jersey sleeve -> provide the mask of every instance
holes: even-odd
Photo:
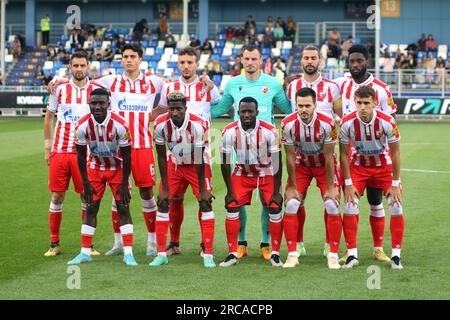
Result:
[[[281,147],[279,139],[279,135],[276,129],[277,128],[275,128],[270,131],[270,153],[274,154],[281,151]]]
[[[231,108],[234,102],[234,99],[231,93],[232,89],[232,81],[228,81],[227,85],[226,85],[224,93],[217,104],[211,106],[211,118],[216,118],[223,115],[228,112]]]
[[[151,78],[150,79],[155,87],[156,93],[161,93],[162,89],[163,89],[165,84],[164,80],[157,76],[151,76]]]
[[[161,90],[160,98],[159,102],[159,106],[163,108],[167,108],[168,106],[167,99],[167,95],[170,83],[164,83],[164,84]]]
[[[333,84],[330,85],[330,89],[332,97],[332,101],[334,102],[340,99],[341,95],[340,89],[339,85],[335,82],[333,80]]]
[[[229,130],[222,132],[222,147],[221,152],[225,154],[231,154],[233,150],[233,135],[231,131]]]
[[[325,126],[325,136],[324,143],[326,144],[330,144],[335,143],[338,139],[337,127],[334,121],[331,121],[330,123]]]
[[[288,114],[292,113],[292,109],[291,104],[287,97],[287,96],[282,87],[280,83],[277,80],[276,88],[275,86],[276,92],[273,102],[284,114]]]
[[[342,94],[341,89],[342,85],[343,85],[347,78],[345,77],[338,77],[340,78],[333,79],[333,81],[338,87],[338,91],[339,89],[340,94]]]
[[[380,90],[379,89],[379,93],[378,97],[379,101],[378,102],[381,110],[389,114],[391,114],[395,113],[397,109],[397,105],[395,103],[393,99],[392,94],[388,88],[387,87]]]
[[[104,88],[111,89],[112,86],[116,75],[108,75],[95,79],[95,83]]]
[[[350,143],[349,128],[349,123],[347,122],[342,122],[340,127],[339,138],[339,143],[345,144],[349,144]]]
[[[282,137],[281,141],[283,145],[294,145],[295,142],[293,138],[291,133],[292,125],[291,123],[285,123],[283,120],[281,124]]]
[[[79,125],[77,125],[75,129],[75,144],[82,146],[86,146],[87,145],[86,132],[86,126],[83,124]]]
[[[126,147],[131,145],[131,136],[130,131],[127,125],[125,124],[123,125],[118,126],[117,132],[118,134],[118,142],[120,147]]]
[[[219,90],[215,85],[211,91],[211,105],[215,105],[215,104],[219,103],[220,99],[220,94]]]
[[[387,122],[385,126],[385,131],[387,138],[388,143],[394,143],[399,141],[400,139],[400,134],[397,125],[396,121],[392,118],[391,118],[388,124]]]
[[[58,86],[53,94],[50,95],[48,101],[47,109],[53,113],[56,113],[58,108],[58,97],[60,93],[60,91],[59,86]]]
[[[160,122],[162,123],[155,123],[155,129],[154,127],[155,135],[154,140],[156,145],[163,145],[167,142],[166,141],[164,133],[164,122]]]

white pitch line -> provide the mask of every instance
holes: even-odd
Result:
[[[405,169],[401,169],[401,171],[412,172],[429,173],[436,173],[440,174],[441,173],[446,174],[450,174],[450,171],[440,171],[432,170],[416,169],[409,169],[403,168]]]

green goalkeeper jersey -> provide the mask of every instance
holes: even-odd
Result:
[[[245,97],[252,97],[257,100],[259,113],[257,117],[258,119],[274,124],[274,106],[276,106],[285,114],[290,114],[292,111],[290,103],[278,79],[261,72],[260,77],[256,80],[248,80],[244,74],[230,79],[227,83],[223,94],[218,104],[211,107],[211,114],[212,118],[218,117],[228,112],[233,105],[235,111],[234,116],[234,120],[238,120],[238,105],[240,100]]]

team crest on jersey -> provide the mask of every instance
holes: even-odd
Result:
[[[143,84],[142,88],[144,92],[148,92],[147,91],[149,87],[147,83]]]
[[[321,91],[320,93],[319,91],[318,97],[319,99],[317,100],[321,101],[325,100],[327,95],[327,93],[323,91]]]
[[[319,131],[317,133],[316,131],[315,137],[316,135],[316,140],[321,140],[325,137],[324,136],[323,132]]]
[[[376,139],[381,139],[381,138],[383,134],[383,130],[382,129],[378,129],[380,130],[375,131],[375,135]]]
[[[266,86],[265,85],[262,89],[262,91],[264,94],[268,94],[267,93],[269,90],[270,89]]]
[[[112,132],[109,132],[108,136],[109,140],[115,140],[116,136],[116,133],[114,131],[110,131]]]
[[[205,93],[202,91],[198,93],[200,94],[199,95],[200,99],[203,99],[205,97]]]

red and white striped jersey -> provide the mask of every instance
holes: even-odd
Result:
[[[356,111],[349,114],[342,119],[339,138],[340,143],[345,144],[353,143],[353,147],[350,156],[350,160],[353,165],[368,167],[383,167],[392,163],[388,148],[388,143],[394,143],[400,140],[400,136],[395,119],[389,114],[379,110],[374,110],[374,114],[372,120],[368,123],[363,122],[359,117]]]
[[[180,91],[185,94],[187,102],[187,109],[189,113],[194,114],[204,119],[209,122],[211,118],[211,106],[219,102],[220,98],[220,94],[218,89],[216,86],[208,92],[204,91],[203,84],[198,77],[190,84],[185,83],[181,77],[177,80],[164,84],[161,94],[159,105],[166,108],[168,107],[167,100],[167,95],[173,91]]]
[[[272,163],[272,154],[278,153],[280,150],[279,138],[275,126],[262,120],[257,120],[255,128],[248,132],[243,129],[240,120],[236,120],[225,127],[222,132],[222,153],[230,155],[235,149],[236,155],[236,161],[233,175],[234,174],[238,176],[256,177],[260,177],[272,175],[279,169],[278,163]]]
[[[89,102],[90,94],[93,90],[100,87],[88,79],[86,83],[83,87],[76,86],[72,80],[61,83],[57,86],[54,93],[50,97],[47,109],[53,113],[57,113],[57,121],[55,129],[52,148],[51,152],[64,153],[76,153],[76,149],[74,143],[74,133],[77,122],[83,117],[90,112]]]
[[[114,170],[122,167],[122,159],[120,155],[120,147],[131,146],[131,137],[129,129],[125,119],[114,113],[109,112],[106,118],[101,124],[97,123],[93,115],[89,114],[83,117],[79,122],[76,128],[75,141],[76,144],[84,146],[88,145],[89,150],[88,165],[91,169],[97,169],[102,171],[107,170]]]
[[[209,126],[207,121],[196,115],[186,112],[184,121],[181,127],[177,127],[172,121],[168,113],[160,115],[155,121],[154,125],[155,135],[155,143],[158,145],[168,145],[168,159],[177,165],[200,164],[203,156],[204,163],[208,163],[208,160],[205,155],[201,153],[201,150],[208,144],[208,138]],[[199,154],[195,151],[200,151]]]
[[[150,128],[150,120],[155,100],[156,94],[160,93],[164,82],[161,78],[152,75],[148,76],[144,76],[141,72],[138,77],[133,81],[124,74],[111,75],[96,79],[96,82],[111,90],[111,111],[116,112],[126,120],[130,129],[133,143],[132,147],[136,149],[143,148],[152,148],[152,138]]]
[[[377,79],[371,74],[365,82],[358,84],[353,80],[351,76],[346,77],[342,77],[334,80],[339,86],[342,97],[342,112],[344,116],[356,110],[356,106],[354,100],[354,94],[357,89],[362,86],[368,86],[372,87],[375,91],[375,96],[377,105],[377,109],[381,110],[389,114],[392,114],[396,112],[397,107],[394,101],[388,85]]]
[[[313,118],[309,124],[305,124],[301,119],[297,111],[296,112],[284,118],[281,123],[282,133],[282,144],[295,146],[296,150],[296,163],[306,167],[321,167],[325,165],[325,157],[323,151],[324,144],[331,144],[336,142],[338,138],[337,128],[333,119],[323,113],[315,111],[313,117]]]
[[[316,98],[317,106],[316,110],[330,116],[334,114],[333,107],[333,102],[339,99],[341,94],[338,85],[334,82],[326,78],[319,75],[318,79],[311,83],[308,82],[302,77],[291,82],[288,87],[287,92],[288,97],[291,103],[292,108],[292,112],[297,112],[295,94],[300,88],[307,87],[313,89],[316,93]]]

